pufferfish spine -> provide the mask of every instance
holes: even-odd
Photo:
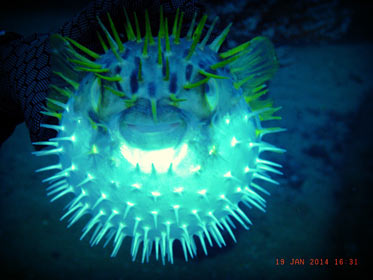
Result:
[[[258,180],[278,184],[267,173],[283,174],[277,169],[282,165],[260,158],[261,152],[268,151],[281,153],[285,151],[261,140],[264,135],[284,130],[277,127],[263,128],[260,121],[280,119],[274,113],[280,109],[272,107],[272,101],[261,98],[267,91],[266,83],[278,68],[273,45],[265,37],[257,37],[228,51],[218,53],[227,36],[231,25],[224,29],[221,34],[208,44],[217,17],[201,39],[207,16],[203,16],[196,25],[196,14],[185,38],[180,38],[183,16],[178,10],[171,30],[161,8],[158,37],[153,37],[148,15],[145,11],[145,37],[141,36],[137,15],[133,13],[134,29],[129,16],[124,10],[126,22],[125,29],[128,41],[123,43],[111,18],[108,13],[109,28],[98,19],[102,32],[97,32],[104,54],[99,54],[69,38],[58,35],[51,36],[53,77],[55,83],[51,86],[44,114],[58,119],[60,124],[40,124],[45,128],[57,130],[58,136],[48,141],[32,143],[51,147],[34,153],[38,156],[58,155],[58,163],[37,170],[37,172],[53,170],[57,172],[42,181],[50,184],[47,190],[52,202],[65,195],[73,197],[61,219],[69,218],[69,228],[87,213],[91,218],[83,229],[82,239],[92,230],[90,244],[95,245],[105,238],[105,246],[113,240],[112,258],[116,255],[125,237],[132,238],[131,253],[134,261],[139,250],[142,251],[142,262],[147,261],[152,252],[165,263],[165,258],[173,264],[173,247],[176,240],[180,242],[186,261],[197,254],[197,239],[207,256],[206,240],[209,245],[226,246],[222,231],[226,231],[235,242],[233,219],[247,229],[252,223],[242,208],[242,204],[265,211],[266,202],[261,194],[270,194],[258,184]]]

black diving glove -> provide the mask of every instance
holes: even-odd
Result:
[[[36,33],[26,37],[10,32],[0,31],[0,120],[1,124],[0,145],[11,135],[17,125],[25,121],[29,130],[31,142],[45,141],[57,135],[53,130],[40,127],[40,123],[55,123],[57,119],[41,114],[46,104],[46,98],[50,83],[51,66],[50,57],[50,43],[49,39],[51,34],[40,34]],[[194,0],[161,0],[157,1],[147,0],[132,1],[128,0],[95,0],[70,21],[66,22],[60,29],[55,32],[68,37],[97,52],[103,52],[96,32],[100,29],[97,18],[98,17],[107,25],[107,16],[108,12],[116,23],[125,22],[123,6],[130,13],[135,12],[142,16],[145,10],[149,11],[152,26],[158,29],[160,5],[163,7],[164,15],[173,21],[177,8],[184,12],[184,22],[190,22],[195,12],[200,13],[202,9]],[[125,33],[124,24],[117,24],[119,33]],[[140,20],[140,28],[144,30],[144,21]]]

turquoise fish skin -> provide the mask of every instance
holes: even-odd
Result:
[[[58,170],[43,181],[50,183],[47,195],[53,195],[52,201],[66,195],[72,198],[62,219],[70,216],[68,228],[86,214],[92,217],[83,229],[82,239],[92,231],[90,242],[94,246],[104,239],[106,246],[111,240],[114,246],[112,256],[116,255],[125,237],[132,238],[131,253],[134,261],[140,249],[142,262],[148,261],[151,254],[173,263],[173,249],[175,240],[180,241],[186,260],[197,255],[197,247],[194,236],[199,240],[206,255],[208,246],[225,246],[225,240],[221,232],[225,231],[236,241],[233,231],[234,220],[247,229],[252,223],[242,205],[265,211],[266,202],[262,195],[269,193],[256,182],[259,180],[279,184],[267,174],[272,173],[280,174],[281,165],[261,158],[263,151],[284,152],[261,139],[266,133],[283,131],[279,128],[262,128],[262,121],[277,119],[273,114],[279,108],[272,108],[272,102],[259,98],[267,92],[265,82],[271,78],[278,64],[271,43],[265,37],[258,37],[230,51],[219,53],[219,49],[229,30],[230,25],[210,44],[206,45],[207,40],[200,40],[206,17],[202,18],[195,30],[192,25],[188,37],[179,38],[178,27],[182,25],[176,16],[173,35],[169,36],[167,20],[161,22],[160,30],[157,37],[151,36],[151,27],[147,24],[147,32],[142,40],[135,36],[131,24],[127,26],[128,42],[122,44],[113,24],[111,33],[101,24],[108,43],[103,42],[104,53],[99,55],[88,50],[71,39],[55,36],[51,40],[54,47],[56,71],[56,85],[52,87],[45,114],[59,118],[59,125],[42,124],[45,128],[58,130],[58,136],[46,143],[33,143],[52,147],[34,154],[39,155],[58,155],[58,163],[36,171]]]

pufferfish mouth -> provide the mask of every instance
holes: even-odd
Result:
[[[132,123],[128,123],[126,124],[129,129],[132,129],[144,134],[149,133],[158,133],[164,132],[166,133],[177,128],[182,125],[182,122],[173,122],[167,123],[161,123],[147,124],[149,125],[144,124]]]
[[[181,142],[185,134],[187,126],[187,123],[179,110],[165,106],[160,106],[158,109],[157,120],[154,119],[149,108],[144,107],[127,110],[122,113],[119,123],[121,135],[126,142],[132,147],[144,150],[156,150],[178,146]]]

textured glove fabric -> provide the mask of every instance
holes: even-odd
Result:
[[[49,78],[50,60],[49,56],[48,35],[40,34],[34,34],[26,38],[20,37],[7,44],[2,46],[0,57],[0,74],[1,116],[0,123],[1,121],[2,140],[5,140],[14,129],[16,125],[24,120],[30,132],[31,140],[35,141],[46,138],[50,132],[40,129],[40,123],[44,116],[40,112],[47,93],[49,82]],[[6,132],[2,127],[7,127]]]
[[[0,113],[1,133],[0,144],[12,133],[16,125],[24,120],[29,130],[31,142],[44,141],[56,135],[54,131],[40,127],[41,122],[53,124],[58,121],[54,118],[45,116],[40,113],[43,109],[50,81],[50,57],[49,34],[35,34],[25,37],[12,33],[6,33],[0,37]],[[147,0],[134,1],[98,0],[93,2],[70,21],[66,22],[57,32],[64,36],[67,36],[98,52],[102,52],[97,36],[96,31],[100,29],[98,25],[97,17],[101,18],[103,22],[107,25],[107,12],[111,15],[120,33],[125,33],[124,26],[125,19],[123,8],[124,6],[131,17],[135,11],[139,18],[140,27],[144,30],[144,11],[148,9],[151,20],[151,26],[154,26],[153,35],[158,31],[160,5],[162,5],[166,17],[172,22],[177,8],[184,11],[184,22],[189,23],[195,12],[201,13],[202,7],[193,0],[184,1],[180,0],[155,1]],[[186,31],[185,26],[182,35]]]
[[[24,120],[23,113],[15,101],[11,99],[11,89],[8,75],[5,75],[4,69],[11,69],[8,64],[5,64],[6,60],[4,59],[11,51],[15,47],[17,42],[23,37],[16,33],[0,31],[0,129],[1,127],[0,136],[0,145],[6,140],[9,135],[11,135],[15,127]]]

